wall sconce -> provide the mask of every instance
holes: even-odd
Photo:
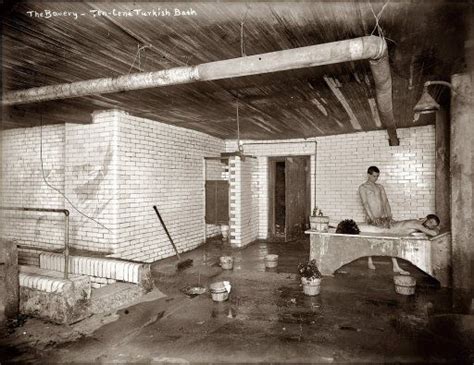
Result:
[[[442,85],[448,87],[454,92],[450,83],[443,81],[427,81],[424,85],[423,93],[420,99],[413,109],[415,113],[425,114],[434,112],[440,109],[440,105],[435,101],[428,91],[428,86],[433,85]]]

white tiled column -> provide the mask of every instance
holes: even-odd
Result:
[[[229,183],[230,205],[230,242],[232,246],[241,247],[241,171],[240,158],[235,156],[231,156],[229,160]]]

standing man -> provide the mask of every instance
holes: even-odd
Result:
[[[366,222],[369,224],[384,228],[389,228],[392,221],[392,217],[390,205],[384,189],[382,185],[376,183],[380,174],[380,170],[375,166],[370,166],[367,171],[367,181],[359,186],[359,193],[366,215]],[[404,275],[408,275],[410,273],[400,268],[396,259],[392,257],[393,271]],[[376,270],[371,257],[368,257],[368,269]]]

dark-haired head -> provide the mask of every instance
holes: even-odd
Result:
[[[374,166],[370,166],[367,171],[368,174],[372,175],[374,173],[378,173],[379,175],[380,171],[378,168],[379,167]]]
[[[440,221],[439,217],[434,214],[428,214],[425,219],[424,223],[423,224],[425,227],[433,230],[438,228]]]
[[[434,214],[429,214],[426,216],[426,220],[433,220],[437,223],[435,224],[438,225],[440,224],[440,220],[438,216]]]
[[[336,229],[336,233],[347,234],[359,234],[360,230],[357,224],[354,220],[350,219],[347,219],[340,222],[339,223]]]

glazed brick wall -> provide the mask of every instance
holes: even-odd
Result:
[[[40,152],[40,141],[41,131],[40,127],[5,130],[1,132],[2,165],[0,206],[17,207],[64,209],[64,198],[45,184],[42,174]],[[64,246],[64,215],[57,213],[0,211],[0,217],[2,221],[0,228],[2,237],[10,239],[16,239],[19,245],[57,249]],[[65,154],[64,148],[65,132],[64,124],[42,127],[43,162],[44,174],[48,182],[59,190],[64,191],[64,176]]]
[[[259,201],[258,196],[259,192],[258,169],[258,160],[251,158],[247,158],[243,160],[238,157],[231,157],[229,161],[230,181],[230,243],[236,247],[243,247],[254,241],[258,238],[259,220]]]
[[[73,207],[63,196],[46,185],[42,177],[40,153],[40,128],[25,128],[2,131],[2,205],[39,208],[65,208],[70,211],[69,224],[69,240],[72,247],[109,253],[113,252],[116,239],[114,232],[115,225],[116,199],[115,184],[116,176],[115,159],[115,147],[116,123],[110,113],[105,115],[98,113],[93,118],[93,123],[84,125],[67,123],[63,125],[44,126],[42,136],[44,172],[48,182],[57,189],[65,194],[68,199],[79,211],[101,223],[105,228],[80,214]],[[64,215],[57,213],[27,212],[3,212],[2,236],[18,240],[19,244],[50,249],[58,249],[64,247]]]
[[[386,131],[375,131],[322,137],[305,140],[263,141],[242,141],[245,153],[258,157],[258,172],[254,175],[259,182],[258,188],[259,210],[259,238],[263,239],[268,237],[268,157],[274,156],[311,155],[311,207],[314,208],[316,181],[316,204],[335,224],[343,219],[350,218],[360,221],[365,220],[358,192],[358,186],[366,180],[366,172],[369,165],[377,165],[381,170],[380,183],[384,185],[391,205],[393,217],[400,220],[420,217],[434,211],[435,158],[435,130],[433,126],[398,129],[400,146],[389,147]],[[236,150],[236,142],[229,139],[226,143],[226,150],[230,152]],[[317,156],[315,168],[315,140],[317,144]]]
[[[206,224],[206,238],[210,238],[215,237],[221,235],[221,230],[219,225],[211,224]]]
[[[93,114],[93,123],[84,125],[72,124],[43,127],[43,149],[45,173],[50,183],[65,193],[80,211],[98,222],[92,221],[76,211],[57,193],[46,186],[41,177],[39,150],[39,128],[17,129],[2,132],[2,186],[1,205],[6,206],[18,206],[64,208],[70,209],[70,242],[73,247],[106,253],[113,257],[149,262],[175,254],[151,206],[157,205],[179,250],[186,251],[196,247],[204,240],[204,156],[218,156],[224,149],[224,141],[205,134],[144,119],[132,117],[120,111],[105,111]],[[64,240],[64,217],[60,214],[54,217],[40,213],[19,213],[3,212],[2,237],[18,239],[20,244],[49,248],[62,248]]]
[[[259,166],[257,159],[247,159],[243,162],[242,171],[243,184],[246,193],[242,195],[242,216],[243,220],[242,225],[242,244],[245,245],[254,241],[258,238],[259,230],[259,196],[260,186],[258,166]]]
[[[358,221],[364,221],[365,217],[358,193],[358,186],[365,181],[367,168],[371,165],[376,165],[381,172],[378,182],[384,186],[392,209],[392,214],[395,220],[418,218],[435,211],[435,130],[434,126],[397,129],[401,145],[392,147],[388,145],[386,131],[379,131],[332,136],[318,138],[318,152],[316,180],[317,184],[316,199],[318,206],[335,222],[348,218]]]
[[[172,238],[180,252],[191,250],[203,242],[204,238],[204,156],[218,156],[224,149],[224,141],[202,133],[120,113],[119,117],[118,148],[118,157],[119,165],[117,179],[118,203],[117,226],[117,246],[114,257],[149,262],[173,255],[174,251],[153,209],[153,204],[157,206]]]
[[[209,180],[228,180],[227,171],[227,163],[223,162],[220,160],[209,159],[205,161],[206,165],[206,179]]]
[[[39,267],[40,261],[39,263],[40,259],[41,248],[38,247],[33,249],[27,248],[19,248],[18,251],[18,264],[21,265],[35,266]]]
[[[117,246],[117,220],[119,195],[117,190],[118,168],[118,117],[121,112],[115,111],[93,112],[91,124],[66,124],[65,158],[66,162],[65,175],[65,188],[67,197],[82,214],[66,203],[66,207],[70,210],[70,242],[72,246],[81,249],[106,253],[113,253]]]
[[[94,114],[94,123],[86,125],[67,124],[43,127],[43,150],[44,170],[49,182],[67,195],[78,208],[101,223],[105,228],[75,212],[63,197],[45,185],[41,173],[39,127],[1,131],[2,152],[1,205],[8,206],[66,208],[71,210],[70,242],[75,247],[110,253],[116,257],[148,262],[173,255],[173,250],[152,208],[154,204],[158,206],[173,238],[181,251],[191,250],[204,240],[204,156],[218,156],[223,150],[232,151],[236,149],[235,141],[224,141],[201,133],[130,116],[117,110]],[[317,138],[317,166],[315,175],[314,140],[260,141],[244,141],[244,152],[258,158],[235,161],[229,172],[231,182],[230,191],[239,194],[231,203],[231,219],[234,223],[234,244],[243,245],[256,238],[266,238],[268,229],[268,156],[311,155],[312,205],[314,201],[314,185],[316,181],[316,204],[335,222],[348,217],[362,222],[364,216],[356,188],[366,179],[366,168],[373,163],[381,169],[380,183],[384,185],[391,203],[394,219],[418,218],[434,211],[435,139],[434,126],[399,129],[400,146],[389,147],[385,130]],[[62,215],[53,216],[49,214],[2,212],[2,237],[17,239],[20,244],[51,248],[61,248],[64,240],[64,219]]]
[[[240,203],[240,218],[241,222],[240,241],[240,246],[244,246],[254,241],[258,238],[259,204],[258,197],[259,185],[259,181],[257,177],[258,169],[258,160],[251,158],[247,158],[240,161],[241,192]]]

